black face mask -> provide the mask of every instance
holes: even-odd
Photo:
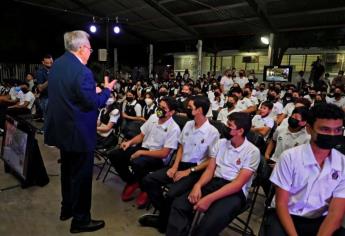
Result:
[[[220,93],[218,92],[214,92],[214,96],[217,97],[221,96],[220,95]]]
[[[187,117],[191,120],[195,119],[194,118],[194,115],[192,113],[192,109],[187,109],[186,111]]]
[[[316,95],[317,94],[309,94],[309,95],[311,99],[315,99]]]
[[[244,91],[243,93],[243,97],[247,97],[249,94],[249,92],[248,91]]]
[[[276,100],[275,96],[271,95],[268,95],[267,98],[268,101],[272,101],[272,102]]]
[[[289,117],[288,119],[288,123],[291,128],[295,129],[299,127],[299,120],[295,119],[296,118]]]
[[[231,102],[227,102],[226,105],[226,107],[230,109],[234,107],[234,104]]]
[[[334,93],[334,97],[337,99],[339,99],[341,97],[341,93]]]
[[[262,87],[261,86],[260,91],[264,91],[265,88]]]
[[[224,138],[228,139],[226,140],[231,140],[232,136],[233,137],[230,133],[231,132],[231,128],[227,127],[226,128],[224,134]]]
[[[159,92],[159,95],[164,97],[165,96],[169,95],[168,94],[168,92]]]
[[[158,118],[164,118],[166,115],[166,111],[159,107],[158,107],[156,111],[156,114]]]
[[[323,149],[327,149],[329,150],[336,147],[338,145],[342,144],[342,142],[344,138],[342,135],[330,135],[320,134],[318,133],[316,138],[315,143],[319,148]]]
[[[129,103],[133,101],[134,99],[134,97],[126,97],[127,102],[129,102]]]
[[[185,98],[186,97],[189,95],[185,92],[181,92],[181,96]]]

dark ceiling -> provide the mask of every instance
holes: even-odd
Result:
[[[15,54],[20,53],[21,57],[30,56],[35,50],[57,52],[63,51],[62,38],[63,32],[75,29],[87,30],[94,17],[99,22],[102,30],[92,37],[98,47],[105,47],[105,21],[109,20],[109,26],[118,18],[123,30],[117,37],[110,33],[109,41],[110,47],[118,47],[120,51],[132,50],[146,54],[148,43],[153,43],[160,53],[179,51],[195,51],[196,39],[204,39],[204,51],[212,52],[224,49],[248,49],[262,47],[258,39],[262,35],[274,32],[287,42],[288,46],[316,46],[335,47],[339,45],[345,45],[345,0],[326,1],[322,0],[197,0],[51,0],[12,1],[6,0],[1,2],[1,26],[5,33],[0,40],[0,46],[1,60],[7,54],[13,50]],[[139,53],[138,57],[143,56]]]

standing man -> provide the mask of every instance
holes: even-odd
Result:
[[[39,93],[39,100],[40,108],[42,112],[43,119],[45,119],[46,118],[48,101],[48,77],[50,69],[53,63],[53,59],[51,55],[47,54],[43,56],[42,62],[42,66],[38,69],[36,73],[37,85],[37,89]]]
[[[106,102],[114,85],[115,80],[110,83],[106,78],[104,82],[105,89],[96,95],[96,88],[94,79],[91,70],[86,67],[88,60],[92,51],[89,40],[89,35],[83,31],[72,31],[64,34],[64,43],[66,51],[61,57],[57,59],[49,74],[49,103],[46,123],[45,142],[49,145],[57,146],[60,150],[61,160],[61,175],[62,203],[60,219],[63,221],[73,217],[70,230],[71,233],[94,231],[104,227],[105,222],[101,220],[97,221],[91,219],[90,213],[91,203],[92,181],[93,162],[94,158],[93,153],[96,143],[96,133],[97,109]]]

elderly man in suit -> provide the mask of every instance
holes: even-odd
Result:
[[[96,92],[95,82],[91,70],[85,67],[92,51],[89,40],[89,35],[83,31],[72,31],[64,34],[64,43],[66,51],[61,57],[57,59],[50,70],[48,91],[50,96],[46,123],[45,142],[49,145],[53,145],[60,149],[61,159],[61,175],[62,203],[60,219],[63,221],[73,217],[70,230],[71,233],[76,233],[88,231],[94,231],[104,227],[105,223],[101,220],[92,220],[90,215],[92,186],[93,154],[96,142],[96,132],[97,110],[99,107],[104,106],[114,86],[115,81],[110,83],[105,77],[105,90]]]

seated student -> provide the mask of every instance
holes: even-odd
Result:
[[[191,95],[192,97],[192,87],[194,86],[187,84],[186,84],[182,86],[182,90],[181,91],[180,96],[178,96],[176,100],[178,104],[178,108],[176,114],[176,115],[180,116],[187,117],[187,109],[188,99]]]
[[[304,107],[309,110],[309,109],[311,105],[310,101],[308,99],[301,97],[300,97],[296,99],[294,103],[294,108],[303,107]],[[288,119],[290,116],[290,115],[286,117],[280,122],[279,127],[287,127],[288,125]],[[293,111],[292,109],[291,113],[292,115],[292,111]]]
[[[286,100],[289,98],[290,98],[290,100],[284,107],[282,112],[277,118],[277,123],[279,124],[287,117],[291,116],[293,109],[294,111],[295,105],[300,97],[299,93],[297,90],[293,90],[291,94],[288,93],[284,96]],[[308,102],[310,101],[308,100],[307,100]]]
[[[258,100],[253,94],[253,88],[251,84],[247,84],[243,90],[243,96],[249,99],[252,103],[253,104],[256,106],[260,105]]]
[[[114,94],[112,91],[111,97],[107,100],[106,105],[106,107],[105,107],[100,110],[97,122],[97,147],[100,148],[105,148],[111,145],[116,145],[116,143],[108,143],[110,142],[115,141],[114,140],[110,138],[111,132],[112,133],[114,128],[118,123],[120,117],[120,113],[118,104],[116,103]]]
[[[35,100],[35,96],[34,95],[29,89],[29,84],[26,82],[24,82],[19,86],[22,93],[20,97],[19,95],[19,100],[15,105],[9,106],[7,110],[7,114],[12,115],[31,114],[31,109],[33,105]]]
[[[345,111],[345,99],[343,96],[342,98],[343,92],[341,88],[335,88],[334,93],[334,98],[330,99],[330,101],[329,102],[336,105]]]
[[[255,115],[252,120],[252,126],[251,131],[257,133],[263,137],[265,141],[266,140],[268,136],[271,129],[273,128],[274,124],[274,119],[269,116],[271,112],[274,104],[269,101],[266,101],[261,104],[261,106],[259,110],[259,114]]]
[[[153,94],[149,92],[145,94],[145,104],[142,110],[142,120],[144,121],[148,120],[150,116],[156,112],[157,104],[156,106],[155,100]]]
[[[321,104],[311,108],[308,118],[307,129],[311,136],[310,143],[301,145],[283,152],[276,165],[270,178],[271,181],[276,187],[275,209],[267,217],[267,235],[306,235],[310,236],[319,235],[345,235],[344,230],[341,226],[345,210],[345,166],[344,164],[345,156],[335,149],[335,146],[341,143],[343,136],[343,126],[344,112],[339,108],[332,104]]]
[[[210,107],[212,111],[212,116],[214,120],[216,120],[219,112],[224,106],[224,100],[225,102],[224,96],[219,88],[216,88],[214,91],[214,98],[210,100]]]
[[[125,121],[129,122],[131,121],[140,120],[141,117],[142,107],[137,101],[136,98],[137,94],[131,91],[127,91],[126,96],[126,101],[124,101],[122,108],[122,117],[124,120]]]
[[[232,94],[238,97],[238,101],[236,107],[239,111],[247,113],[252,113],[256,111],[256,107],[255,104],[252,103],[251,100],[246,97],[243,96],[243,92],[241,88],[237,87],[233,87],[231,90],[231,94]]]
[[[269,101],[273,103],[273,107],[271,113],[270,112],[270,117],[271,117],[275,120],[277,120],[277,117],[282,114],[283,110],[283,106],[281,102],[280,101],[280,90],[278,89],[271,89],[267,95],[267,101]]]
[[[139,223],[144,226],[156,227],[161,233],[165,232],[172,202],[174,198],[183,194],[192,188],[194,184],[198,181],[203,171],[208,165],[210,157],[215,157],[215,153],[212,153],[213,147],[219,138],[219,133],[215,127],[211,125],[205,115],[209,108],[210,103],[207,97],[199,96],[191,97],[188,104],[189,113],[193,120],[187,122],[184,127],[180,136],[179,143],[179,148],[173,165],[149,174],[144,178],[142,186],[144,190],[148,193],[150,199],[154,207],[159,211],[159,215],[147,214],[143,216],[139,219]],[[164,197],[162,186],[169,184],[169,190]]]
[[[279,126],[275,131],[273,135],[271,140],[270,140],[266,149],[265,156],[266,160],[270,160],[277,163],[282,152],[286,150],[309,142],[311,136],[307,132],[305,128],[308,116],[308,109],[304,107],[298,107],[293,110],[292,115],[288,119],[288,126]],[[275,150],[271,158],[270,156],[273,150]]]
[[[172,117],[176,108],[176,103],[174,99],[170,97],[163,97],[160,102],[155,115],[152,115],[141,127],[141,133],[128,141],[121,143],[120,148],[113,151],[109,156],[109,158],[112,164],[121,178],[126,184],[122,194],[122,200],[127,201],[131,200],[132,196],[137,188],[139,187],[139,182],[150,172],[163,168],[168,161],[171,151],[177,148],[178,142],[178,138],[180,134],[180,128],[175,122]],[[145,192],[141,192],[137,199],[137,205],[140,207],[145,206],[147,201],[147,195]],[[131,166],[132,171],[129,170]]]
[[[220,121],[226,125],[227,125],[228,117],[231,113],[235,112],[239,112],[239,111],[236,107],[238,99],[237,96],[233,95],[231,95],[227,97],[227,101],[225,104],[225,108],[222,109],[218,114],[217,120]]]
[[[206,213],[199,223],[196,227],[192,235],[198,236],[217,235],[235,218],[239,211],[246,203],[246,199],[254,174],[258,167],[260,160],[260,150],[245,138],[251,127],[251,120],[248,114],[240,112],[230,114],[228,123],[229,129],[227,139],[221,139],[214,147],[214,152],[217,153],[215,158],[211,158],[207,168],[199,180],[194,186],[191,192],[180,196],[173,201],[166,234],[168,236],[176,236],[187,235],[193,218],[193,210]]]

